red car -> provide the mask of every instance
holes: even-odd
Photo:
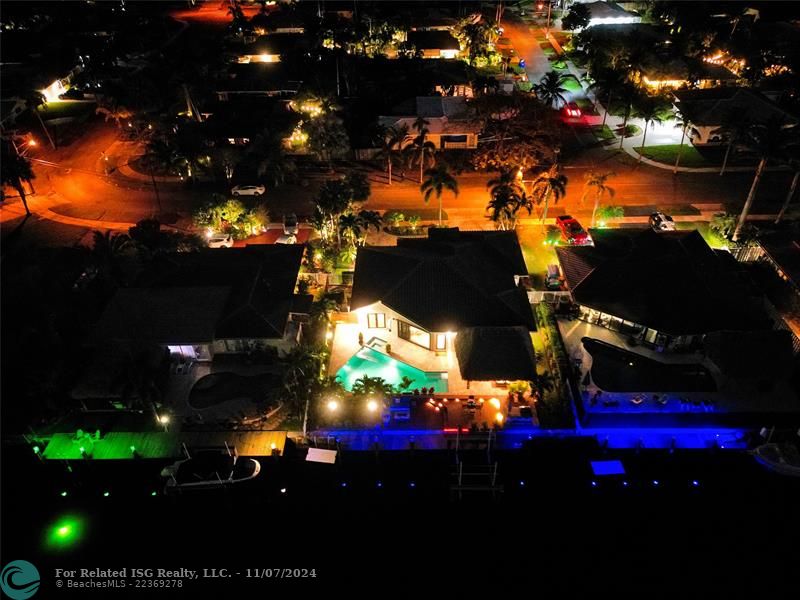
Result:
[[[584,245],[592,243],[588,233],[581,225],[578,221],[569,215],[556,216],[556,223],[566,241],[571,245]]]

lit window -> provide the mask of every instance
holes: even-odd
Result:
[[[367,315],[368,328],[386,328],[385,315],[384,313],[371,313]]]
[[[442,351],[446,350],[447,346],[447,338],[446,334],[436,334],[436,342],[435,349],[438,351]]]

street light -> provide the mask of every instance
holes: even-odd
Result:
[[[377,411],[378,409],[378,404],[374,399],[368,401],[367,406],[368,411],[373,413]]]
[[[335,412],[337,411],[339,407],[339,403],[335,400],[329,400],[327,403],[327,409],[331,412]]]

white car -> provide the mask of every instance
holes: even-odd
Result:
[[[653,212],[649,218],[649,224],[652,229],[657,232],[664,231],[675,231],[676,227],[672,217],[662,212]]]
[[[207,235],[207,239],[209,248],[232,248],[234,245],[234,241],[231,234],[224,234],[220,233],[216,234],[212,233]]]
[[[265,185],[237,185],[231,189],[231,192],[234,197],[245,196],[260,196],[264,194],[266,190]]]
[[[297,238],[295,235],[285,234],[277,238],[275,242],[277,244],[297,244]]]

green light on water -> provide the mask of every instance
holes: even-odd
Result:
[[[53,550],[64,549],[79,542],[83,535],[84,525],[84,521],[81,517],[71,515],[60,518],[46,530],[45,546]]]

